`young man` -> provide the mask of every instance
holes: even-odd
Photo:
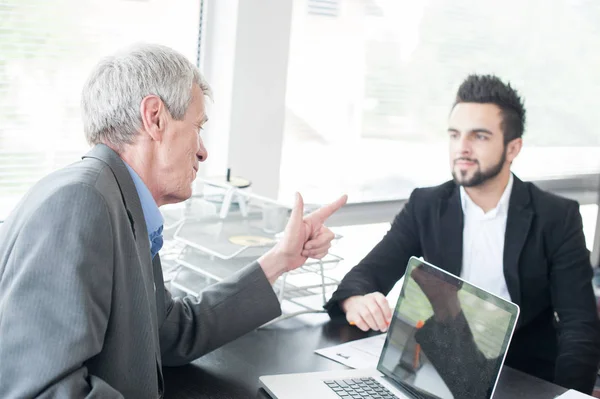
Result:
[[[182,365],[260,326],[280,314],[280,305],[270,285],[283,273],[301,266],[309,256],[319,258],[326,254],[334,234],[323,225],[325,219],[345,203],[346,197],[303,218],[303,203],[299,193],[282,240],[270,251],[234,276],[206,289],[199,297],[172,298],[164,285],[158,252],[162,244],[162,218],[157,207],[189,199],[198,167],[208,156],[199,133],[207,119],[203,100],[211,91],[195,66],[180,54],[164,46],[141,45],[104,60],[94,70],[83,90],[82,106],[85,135],[94,147],[81,161],[48,176],[34,186],[0,228],[0,398],[159,398],[164,392],[161,365]]]
[[[511,164],[521,150],[525,119],[525,110],[517,91],[496,77],[472,75],[460,85],[448,123],[449,151],[453,180],[436,187],[416,189],[403,209],[396,217],[385,237],[362,261],[347,274],[325,307],[332,316],[345,314],[347,319],[363,330],[371,329],[385,331],[392,315],[385,296],[403,275],[410,256],[419,256],[487,290],[511,300],[521,307],[521,316],[506,359],[507,365],[563,386],[590,393],[593,388],[600,358],[600,331],[591,282],[592,272],[577,203],[543,191],[530,183],[524,183],[510,172]]]

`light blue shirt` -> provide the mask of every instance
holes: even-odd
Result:
[[[124,162],[131,176],[137,191],[140,201],[149,237],[152,259],[157,254],[162,247],[163,243],[162,233],[164,220],[162,215],[156,203],[149,190],[143,181],[139,176],[128,164]]]

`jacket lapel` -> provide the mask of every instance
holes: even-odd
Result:
[[[526,185],[514,175],[514,182],[510,198],[505,235],[503,262],[504,264],[504,273],[507,287],[513,302],[520,304],[521,298],[520,294],[519,259],[530,229],[533,216],[533,212],[530,206],[530,195]]]
[[[103,144],[98,144],[91,149],[83,158],[94,158],[107,164],[113,173],[119,187],[134,236],[137,252],[141,267],[141,272],[145,288],[146,294],[151,311],[151,323],[155,332],[155,347],[157,355],[157,361],[160,365],[160,355],[157,317],[156,310],[155,283],[153,273],[149,239],[146,225],[140,200],[134,183],[124,163],[115,151]]]
[[[462,266],[463,234],[462,234],[464,222],[462,208],[460,202],[460,195],[457,186],[451,185],[448,189],[447,195],[440,198],[439,207],[440,233],[439,241],[441,262],[440,267],[457,276],[460,276]]]

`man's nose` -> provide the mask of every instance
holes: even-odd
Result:
[[[199,149],[196,154],[197,158],[200,161],[198,162],[202,162],[206,161],[207,157],[208,157],[208,153],[204,145],[202,140],[200,138],[199,143]]]
[[[472,149],[471,143],[467,136],[462,136],[458,139],[457,152],[462,155],[467,155],[471,153]]]

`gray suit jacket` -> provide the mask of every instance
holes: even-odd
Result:
[[[163,393],[162,366],[184,364],[252,330],[280,314],[279,302],[259,265],[255,262],[230,278],[205,290],[200,298],[172,298],[164,286],[158,254],[152,263],[147,232],[140,202],[133,182],[124,164],[115,152],[103,145],[97,145],[81,161],[47,176],[33,187],[0,228],[0,398],[122,398],[157,398]]]

